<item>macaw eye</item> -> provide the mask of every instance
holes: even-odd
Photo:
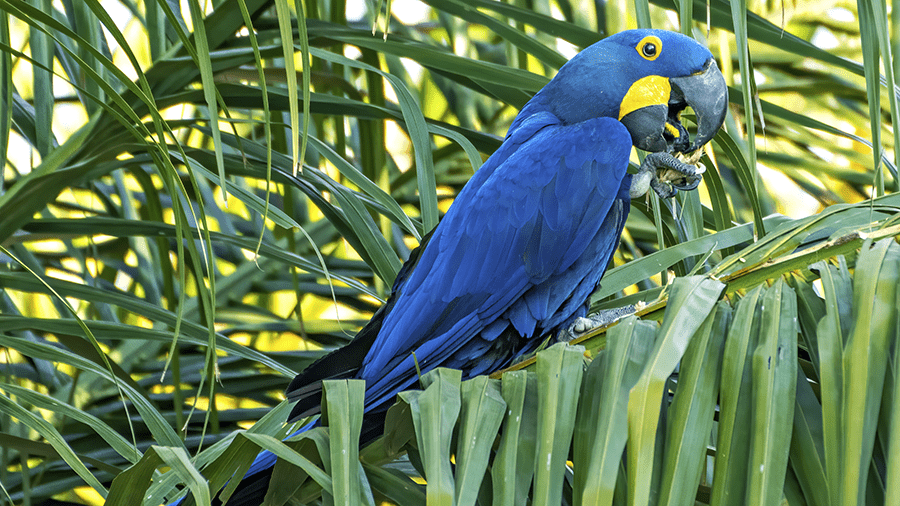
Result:
[[[662,49],[662,42],[657,36],[646,36],[637,44],[636,49],[643,58],[649,61],[655,60],[659,55]]]

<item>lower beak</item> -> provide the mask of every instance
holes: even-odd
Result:
[[[685,153],[690,153],[700,148],[710,141],[723,124],[727,112],[728,96],[728,90],[723,76],[714,59],[709,59],[701,72],[690,76],[671,78],[672,92],[670,103],[680,95],[684,102],[694,110],[698,127],[696,135]]]

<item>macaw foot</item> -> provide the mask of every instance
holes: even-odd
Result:
[[[566,329],[560,330],[557,337],[558,341],[564,342],[568,342],[580,337],[600,327],[605,326],[627,316],[635,313],[637,309],[635,305],[629,305],[623,307],[605,310],[603,310],[587,317],[579,317]]]
[[[643,195],[651,188],[662,198],[666,199],[674,196],[679,190],[688,191],[698,187],[702,179],[702,175],[706,170],[704,165],[696,160],[689,160],[690,163],[683,162],[670,153],[658,152],[646,156],[637,174],[633,176],[630,192],[631,199],[637,198]],[[701,153],[701,149],[696,153]]]

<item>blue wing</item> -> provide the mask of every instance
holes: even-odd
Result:
[[[489,349],[497,336],[513,331],[512,347],[518,348],[584,312],[584,303],[597,284],[618,242],[628,208],[626,169],[631,148],[630,135],[622,124],[610,118],[598,118],[566,126],[550,113],[538,113],[521,124],[463,190],[437,228],[412,271],[395,286],[393,309],[387,314],[357,376],[367,381],[367,407],[391,401],[397,392],[412,385],[416,379],[413,353],[423,371],[439,366],[460,368]],[[482,362],[466,372],[468,377],[490,367]],[[522,350],[512,349],[500,354],[507,361]]]

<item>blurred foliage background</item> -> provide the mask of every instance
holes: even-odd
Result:
[[[859,249],[866,238],[893,238],[882,244],[886,268],[874,270],[873,286],[896,284],[898,219],[897,134],[896,53],[900,48],[900,6],[881,1],[743,2],[540,0],[372,0],[209,0],[0,0],[0,377],[0,501],[34,505],[49,497],[87,504],[102,504],[112,479],[147,456],[151,445],[174,452],[164,466],[144,464],[155,476],[156,495],[144,499],[150,505],[212,461],[241,429],[283,438],[283,388],[306,364],[347,341],[381,304],[400,265],[480,164],[498,145],[519,108],[578,50],[612,33],[640,26],[682,31],[711,47],[731,88],[731,111],[705,162],[709,169],[700,188],[666,203],[653,196],[634,202],[620,248],[595,300],[596,309],[645,301],[644,319],[661,321],[671,279],[699,273],[721,279],[731,305],[765,284],[783,277],[797,290],[802,323],[791,363],[810,379],[801,396],[818,416],[809,445],[792,452],[792,467],[772,489],[791,504],[891,503],[887,455],[900,465],[900,427],[896,408],[897,311],[880,320],[851,303]],[[876,322],[882,354],[880,381],[825,384],[816,324],[838,311],[837,347],[850,349],[852,329]],[[700,424],[693,439],[705,457],[692,465],[706,469],[686,494],[704,504],[724,500],[712,493],[717,429]],[[384,475],[366,468],[378,500],[416,466],[406,463]],[[786,447],[798,424],[772,418],[758,422]],[[823,435],[821,417],[848,410],[825,434],[845,434],[838,447]],[[788,317],[749,313],[747,328],[798,317],[796,305]],[[854,425],[850,400],[861,398],[874,424]],[[827,358],[847,379],[856,368],[849,352]],[[818,496],[801,476],[804,462],[825,485]],[[844,288],[823,288],[820,272],[838,272]],[[659,384],[666,405],[677,388],[677,374]],[[704,379],[712,388],[712,423],[720,381],[716,373]],[[685,349],[667,341],[657,353],[673,353],[675,362]],[[584,342],[591,353],[605,345],[605,334]],[[828,488],[843,478],[866,486]],[[863,455],[852,461],[845,449],[860,447]],[[241,452],[252,459],[259,446],[246,445]],[[670,439],[662,435],[656,459]],[[672,499],[655,491],[652,502]],[[776,398],[775,388],[757,392]]]

